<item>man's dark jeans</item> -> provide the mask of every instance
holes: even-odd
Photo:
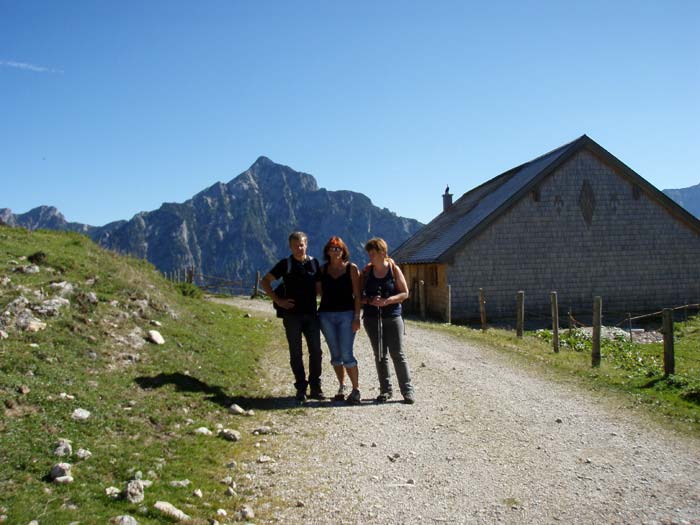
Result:
[[[320,323],[316,314],[284,314],[283,322],[289,347],[290,363],[295,379],[295,388],[299,391],[305,391],[309,384],[312,390],[321,390],[322,352],[320,338]],[[306,341],[309,353],[309,371],[308,382],[306,378],[303,358],[302,333]]]

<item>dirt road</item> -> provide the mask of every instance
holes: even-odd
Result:
[[[366,334],[360,331],[356,343],[364,404],[356,407],[315,402],[299,409],[270,411],[269,420],[278,433],[261,445],[274,449],[276,462],[252,465],[251,482],[256,491],[270,495],[275,503],[261,510],[266,522],[331,524],[346,523],[400,524],[437,523],[596,523],[700,524],[700,441],[660,429],[629,408],[630,402],[611,399],[511,362],[508,357],[408,323],[406,345],[416,387],[417,404],[410,406],[394,401],[381,406],[371,402],[378,393],[376,375]],[[280,358],[275,393],[291,396],[291,373]],[[324,350],[324,383],[327,395],[335,392],[335,379]],[[269,303],[236,299],[236,306],[271,311]]]

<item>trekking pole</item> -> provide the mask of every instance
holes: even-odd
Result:
[[[377,306],[378,312],[378,350],[377,357],[379,363],[383,358],[383,333],[382,314],[382,310],[380,306]],[[378,295],[381,299],[381,287],[378,287]]]

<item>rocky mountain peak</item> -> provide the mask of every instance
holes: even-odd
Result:
[[[330,191],[320,188],[314,176],[277,163],[262,155],[245,171],[227,183],[216,182],[183,203],[165,203],[156,210],[137,213],[130,221],[121,221],[98,227],[68,223],[55,207],[43,206],[21,215],[13,215],[10,210],[0,210],[0,219],[31,229],[40,228],[81,231],[107,248],[147,259],[163,272],[195,267],[196,273],[223,279],[245,280],[248,289],[256,272],[267,272],[276,261],[288,254],[288,234],[294,230],[306,231],[312,242],[310,253],[319,257],[324,242],[332,235],[340,235],[351,249],[356,262],[363,264],[364,252],[362,248],[367,239],[379,235],[385,238],[391,247],[395,247],[420,228],[421,224],[414,220],[397,216],[388,210],[375,207],[367,196],[349,191]]]
[[[316,180],[312,175],[294,170],[288,166],[275,163],[265,156],[261,156],[244,172],[229,183],[229,188],[233,191],[237,189],[253,189],[264,193],[271,192],[293,193],[318,191],[319,187]]]

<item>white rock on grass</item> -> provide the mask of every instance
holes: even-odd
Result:
[[[52,290],[62,297],[72,294],[74,290],[74,287],[71,283],[64,281],[56,283],[51,283],[49,286]]]
[[[148,340],[153,343],[159,345],[165,344],[165,341],[162,335],[156,330],[149,330],[148,333]]]
[[[79,421],[83,421],[88,419],[91,415],[91,413],[87,410],[80,408],[76,408],[73,412],[71,416],[73,420]]]
[[[201,489],[197,489],[193,491],[193,495],[198,498],[203,498],[203,493]]]
[[[229,408],[229,411],[233,414],[239,415],[243,415],[245,412],[245,410],[237,404],[233,403]]]
[[[43,301],[40,305],[33,307],[33,310],[37,313],[41,315],[48,316],[57,316],[61,308],[65,307],[70,306],[70,301],[61,297],[57,297],[59,298],[54,298]]]
[[[92,455],[92,454],[89,450],[81,448],[80,448],[76,451],[76,455],[80,460],[85,460],[89,459]]]
[[[206,427],[200,427],[196,429],[195,428],[194,433],[196,434],[208,436],[214,435],[212,431]]]
[[[231,477],[230,475],[225,477],[220,480],[220,483],[227,485],[230,485],[235,484],[235,483],[232,476]]]
[[[139,525],[139,523],[134,517],[127,515],[122,515],[111,519],[109,523],[116,525]]]
[[[73,452],[70,440],[62,438],[53,446],[55,447],[53,453],[56,456],[64,457],[71,456]]]
[[[189,479],[186,479],[182,480],[174,480],[168,483],[171,487],[180,488],[186,487],[190,485],[191,481]]]
[[[54,479],[54,483],[61,484],[68,484],[73,483],[74,479],[72,476],[61,476]]]
[[[66,392],[61,392],[59,395],[60,399],[73,400],[75,399],[75,396],[70,394],[64,393]]]
[[[255,435],[265,435],[272,434],[273,432],[272,428],[269,426],[260,426],[251,432]]]
[[[141,480],[133,480],[128,482],[126,487],[124,491],[124,497],[131,503],[141,503],[144,499],[144,485]]]
[[[154,508],[163,514],[172,518],[176,520],[181,521],[191,519],[188,515],[168,502],[162,501],[158,501],[154,504]]]
[[[257,462],[257,463],[261,464],[268,463],[275,463],[275,460],[272,458],[266,455],[262,455],[258,457]]]
[[[3,339],[7,339],[9,336],[9,334],[3,330],[0,330],[0,340]]]
[[[86,297],[89,303],[94,305],[98,303],[99,301],[97,295],[93,292],[88,292],[86,295]]]
[[[112,486],[105,488],[105,493],[109,498],[116,499],[120,497],[121,493],[120,489],[116,487]]]
[[[220,436],[229,441],[236,442],[241,440],[241,433],[235,430],[225,428],[219,431]]]
[[[242,519],[247,520],[252,519],[256,516],[252,508],[248,505],[243,505],[240,509],[238,513]]]
[[[68,463],[56,463],[52,468],[50,472],[50,477],[53,481],[57,478],[71,476],[71,471],[72,465]]]
[[[29,310],[24,310],[18,314],[15,320],[15,324],[16,328],[23,331],[32,332],[37,332],[45,329],[47,325],[39,319],[35,318]]]

